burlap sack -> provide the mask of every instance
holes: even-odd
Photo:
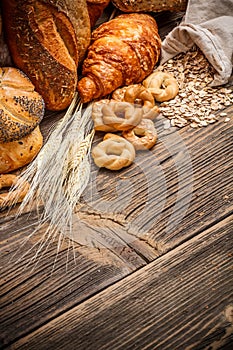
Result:
[[[209,1],[197,0],[189,0],[188,3],[185,15],[181,23],[168,34],[162,44],[161,64],[162,64],[179,53],[187,51],[195,44],[201,49],[212,66],[215,68],[216,72],[212,86],[221,85],[227,83],[232,73],[233,53],[233,0],[213,0]]]

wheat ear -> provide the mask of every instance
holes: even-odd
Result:
[[[46,227],[45,231],[46,241],[54,240],[54,237],[58,238],[58,248],[59,248],[62,236],[72,238],[73,218],[74,209],[88,183],[90,174],[90,151],[94,135],[93,123],[91,116],[92,106],[91,102],[84,110],[77,93],[63,118],[58,123],[47,139],[38,155],[34,160],[21,175],[19,181],[15,186],[19,188],[25,184],[25,182],[29,182],[30,187],[23,201],[20,205],[18,210],[17,215],[21,215],[25,209],[36,209],[38,212],[38,220],[37,227]],[[39,249],[40,251],[44,244],[42,243]]]

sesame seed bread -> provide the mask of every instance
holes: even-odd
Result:
[[[36,92],[34,86],[26,75],[18,69],[11,67],[0,68],[0,143],[9,142],[21,139],[35,129],[42,119],[44,115],[44,101],[40,94]]]
[[[0,174],[8,173],[12,171],[20,168],[28,164],[33,160],[40,150],[42,146],[43,142],[43,137],[40,130],[40,128],[38,125],[32,132],[23,138],[19,140],[5,143],[0,143]]]

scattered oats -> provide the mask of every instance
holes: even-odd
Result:
[[[209,118],[213,119],[218,120],[217,116],[215,114],[211,114],[210,113]]]
[[[171,122],[171,126],[175,126],[176,123],[174,119],[172,119]]]
[[[164,128],[165,129],[169,129],[171,125],[170,120],[168,119],[163,122]]]
[[[203,120],[204,121],[200,121],[199,125],[202,126],[207,126],[208,125],[207,121]]]
[[[227,107],[233,104],[233,90],[225,87],[211,87],[210,85],[214,78],[215,71],[203,54],[195,45],[194,47],[187,52],[178,54],[177,56],[167,62],[162,66],[158,66],[156,70],[172,73],[177,80],[179,87],[179,94],[172,100],[161,103],[160,106],[161,113],[170,120],[172,126],[182,127],[189,124],[193,128],[204,127],[219,120],[219,117],[226,117],[227,113],[223,112],[218,115],[214,114],[226,107]],[[228,121],[227,117],[224,121]]]
[[[189,125],[193,128],[197,128],[198,126],[198,124],[194,122]]]
[[[226,118],[225,118],[224,122],[226,122],[230,121],[230,118],[228,117]]]

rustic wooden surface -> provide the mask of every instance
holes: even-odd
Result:
[[[71,245],[69,240],[64,241],[58,254],[56,240],[42,247],[41,252],[36,256],[44,230],[30,236],[36,224],[36,212],[27,212],[16,219],[17,208],[2,212],[0,217],[1,257],[1,280],[0,349],[86,349],[180,349],[231,349],[233,341],[232,231],[233,227],[232,183],[233,154],[232,119],[225,123],[223,118],[216,123],[197,130],[189,127],[164,129],[164,118],[159,117],[156,123],[159,141],[154,149],[140,155],[132,166],[116,173],[105,170],[98,170],[92,163],[91,180],[77,209],[77,227],[75,233],[75,243]],[[180,21],[182,14],[163,13],[156,16],[162,38]],[[51,127],[63,114],[47,113],[41,126],[45,136]],[[226,109],[229,116],[233,116],[233,106]]]

